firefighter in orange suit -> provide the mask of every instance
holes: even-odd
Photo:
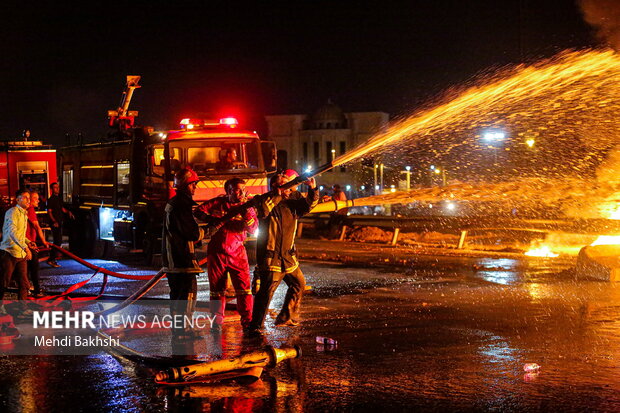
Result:
[[[219,332],[224,321],[224,314],[226,302],[225,294],[229,275],[235,290],[237,302],[237,309],[240,315],[243,328],[248,329],[251,319],[253,298],[251,294],[251,284],[247,254],[244,245],[247,232],[254,233],[258,225],[255,208],[249,208],[226,222],[212,237],[207,248],[207,269],[210,287],[210,305],[212,314],[215,318],[211,329]],[[205,221],[225,216],[231,209],[247,202],[247,194],[245,190],[245,181],[240,178],[234,178],[225,182],[225,194],[204,202],[195,210],[195,216],[199,219]]]
[[[318,203],[319,195],[314,178],[305,181],[308,186],[308,192],[305,197],[294,188],[283,190],[277,190],[279,194],[266,198],[256,206],[259,219],[259,233],[257,241],[257,270],[255,275],[261,283],[255,297],[250,331],[255,332],[262,328],[269,304],[275,291],[282,280],[287,284],[288,288],[281,311],[275,321],[275,326],[295,326],[299,324],[300,308],[302,297],[305,287],[305,278],[299,267],[294,242],[298,219],[309,212]],[[290,169],[271,177],[270,184],[274,189],[296,178],[298,174]]]

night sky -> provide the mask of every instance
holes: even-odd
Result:
[[[142,88],[136,92],[130,109],[140,111],[139,124],[170,128],[181,117],[210,114],[214,116],[234,114],[250,129],[264,130],[264,114],[311,113],[330,97],[346,111],[384,111],[394,115],[406,114],[445,89],[460,84],[479,74],[505,65],[552,56],[560,50],[598,45],[593,30],[585,23],[574,0],[414,1],[405,2],[319,1],[261,2],[205,1],[106,3],[100,7],[52,4],[4,1],[1,6],[0,43],[3,57],[0,61],[0,140],[16,138],[24,128],[31,128],[33,136],[57,144],[64,142],[64,134],[82,132],[86,140],[97,140],[106,133],[106,111],[117,107],[127,74],[142,75]]]

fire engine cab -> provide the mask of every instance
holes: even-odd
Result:
[[[118,111],[112,111],[110,117],[125,118],[121,121],[111,120],[111,124],[122,126],[111,141],[66,147],[59,150],[59,165],[62,181],[62,194],[65,205],[74,211],[76,221],[69,233],[70,249],[81,256],[99,256],[112,245],[123,245],[132,249],[143,250],[148,258],[159,250],[163,215],[166,202],[174,195],[173,181],[174,173],[187,165],[195,170],[200,178],[194,198],[197,203],[224,194],[224,182],[234,176],[246,180],[246,189],[251,194],[259,194],[268,191],[268,175],[276,170],[275,146],[273,142],[261,141],[256,132],[239,129],[235,118],[225,118],[214,121],[183,119],[177,130],[162,132],[132,126],[137,112],[126,118],[128,102],[124,99]],[[124,96],[131,96],[131,87],[137,87],[137,80],[131,83],[128,76],[128,86]]]

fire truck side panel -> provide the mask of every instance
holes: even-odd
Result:
[[[6,170],[8,177],[8,195],[12,198],[17,190],[21,188],[37,190],[45,199],[49,194],[49,184],[57,181],[56,154],[56,150],[17,150],[15,151],[8,151],[7,156],[8,166]]]
[[[0,196],[8,205],[8,199],[14,194],[10,194],[9,182],[8,163],[8,152],[0,152]]]

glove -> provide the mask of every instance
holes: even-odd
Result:
[[[260,282],[261,284],[260,277],[260,273],[257,267],[254,271],[253,273],[252,286],[252,294],[255,296],[260,288]]]

